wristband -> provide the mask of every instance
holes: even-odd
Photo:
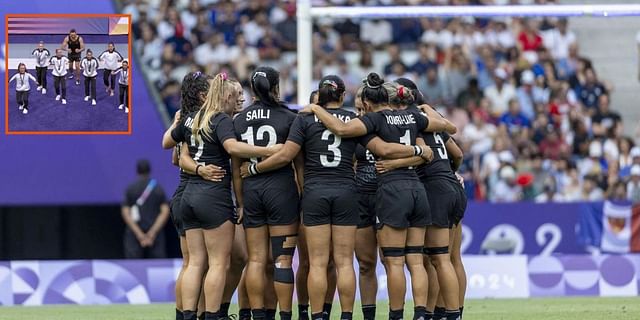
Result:
[[[202,165],[197,165],[195,172],[197,176],[198,175],[200,174],[198,172],[200,167],[202,167]]]
[[[257,165],[256,163],[252,163],[249,167],[249,172],[251,176],[256,175],[259,173],[257,169]]]
[[[414,147],[414,156],[422,156],[423,154],[423,150],[421,146],[417,145],[412,146]]]

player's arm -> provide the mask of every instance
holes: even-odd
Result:
[[[243,186],[240,168],[244,159],[240,158],[233,156],[235,157],[231,157],[233,190],[234,192],[236,201],[236,205],[237,223],[241,223],[244,215],[243,208]]]
[[[256,164],[251,164],[247,166],[243,166],[242,176],[246,178],[246,177],[254,175],[265,172],[273,171],[283,167],[291,163],[300,151],[301,147],[296,143],[289,140],[284,144],[281,150],[264,160]]]
[[[177,146],[173,148],[172,153],[172,164],[178,167],[179,167],[179,159],[180,155],[178,152],[179,148]]]
[[[9,79],[9,83],[16,79],[17,79],[18,75],[18,73],[17,73]]]
[[[85,49],[84,41],[82,37],[80,35],[79,38],[80,48],[77,53],[80,53],[84,51]]]
[[[445,144],[446,149],[449,156],[452,168],[454,172],[458,170],[462,162],[463,158],[463,152],[460,148],[452,138],[449,138]]]
[[[174,116],[174,120],[169,128],[167,129],[163,135],[162,142],[162,146],[164,149],[168,149],[176,146],[177,145],[177,141],[173,139],[172,134],[172,133],[179,123],[181,118],[181,112],[179,109]]]
[[[397,143],[392,143],[386,142],[380,138],[376,136],[369,141],[366,145],[367,149],[377,156],[386,159],[397,159],[410,157],[415,156],[422,156],[429,148],[425,145],[418,145],[414,146]]]
[[[308,106],[309,110],[314,113],[317,117],[330,131],[339,136],[346,138],[362,136],[367,134],[367,129],[364,123],[359,119],[354,119],[346,123],[335,117],[328,112],[323,108],[321,106],[312,104],[313,105]]]
[[[446,132],[450,134],[455,134],[457,131],[457,127],[452,123],[437,112],[430,106],[425,104],[418,107],[427,115],[428,120],[428,124],[424,131],[427,132]]]
[[[426,162],[424,158],[417,156],[412,156],[412,157],[397,159],[376,161],[376,165],[375,163],[377,173],[384,173],[395,170],[395,169],[416,166],[420,165]]]
[[[37,82],[37,79],[31,74],[27,72],[26,71],[26,76],[27,74],[28,78],[35,82]]]
[[[216,166],[212,164],[205,165],[196,163],[190,155],[187,144],[183,143],[180,149],[179,166],[185,172],[193,175],[197,175],[201,177],[206,180],[213,181],[222,181],[222,180],[226,173],[224,169],[220,167]]]
[[[60,49],[64,51],[68,51],[68,42],[69,38],[70,37],[66,36],[63,41],[61,45]]]
[[[223,147],[230,155],[242,158],[261,157],[268,157],[273,155],[279,151],[282,147],[282,144],[278,144],[271,146],[267,147],[253,146],[243,142],[236,140],[235,137],[227,139],[223,142]]]
[[[298,193],[301,195],[303,190],[304,184],[304,154],[303,152],[299,152],[294,159],[293,162],[294,167],[295,171],[295,176],[297,184],[298,189]]]

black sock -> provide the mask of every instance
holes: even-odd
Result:
[[[209,312],[205,311],[204,314],[204,320],[218,320],[219,318],[219,312]]]
[[[430,311],[426,311],[425,314],[425,319],[428,320],[435,320],[434,315],[434,313]]]
[[[184,319],[183,314],[184,313],[176,308],[175,310],[176,312],[176,320],[182,320]]]
[[[266,309],[266,316],[267,320],[275,320],[276,313],[276,309]]]
[[[182,312],[184,320],[197,320],[197,315],[196,311],[194,311],[186,310]]]
[[[223,317],[228,317],[228,312],[230,307],[230,303],[223,303],[220,305],[219,316],[225,318]]]
[[[459,309],[457,310],[446,310],[445,315],[446,319],[449,320],[460,320],[460,313]]]
[[[325,315],[324,319],[326,320],[330,319],[331,312],[332,308],[332,303],[324,303],[323,308],[323,312]]]
[[[239,310],[239,320],[251,320],[251,309],[245,308]]]
[[[291,320],[292,318],[292,313],[291,311],[287,312],[285,311],[281,311],[279,312],[280,318],[282,320]]]
[[[414,315],[413,319],[416,320],[425,320],[426,318],[426,307],[420,306],[418,306],[414,308]]]
[[[265,310],[263,309],[254,309],[250,312],[252,312],[253,318],[255,320],[264,320],[266,319]]]
[[[375,320],[376,310],[376,305],[374,304],[372,305],[364,305],[363,304],[362,309],[364,320]]]
[[[324,320],[324,312],[320,312],[318,313],[313,313],[311,318],[313,319],[311,320]]]
[[[404,310],[402,309],[398,310],[390,310],[389,315],[389,319],[392,320],[403,320],[403,316]]]
[[[463,314],[464,306],[461,306],[460,309],[460,319],[464,318],[463,317]]]
[[[341,315],[340,319],[343,320],[352,320],[353,312],[342,312]]]
[[[436,306],[434,310],[434,319],[435,319],[439,320],[445,317],[445,313],[446,309],[444,307],[440,307]]]
[[[308,320],[309,318],[309,313],[308,309],[309,305],[307,305],[299,304],[298,307],[299,320]]]

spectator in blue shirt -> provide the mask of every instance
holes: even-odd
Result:
[[[431,67],[437,68],[437,62],[433,60],[430,56],[430,50],[436,51],[432,44],[421,43],[418,48],[419,50],[419,57],[417,61],[413,65],[410,70],[417,75],[415,76],[420,76],[426,73],[427,69]]]
[[[591,68],[585,70],[585,74],[586,80],[584,85],[579,86],[577,90],[577,94],[579,98],[582,103],[593,116],[597,110],[600,95],[608,93],[605,87],[602,83],[598,81],[595,71]]]
[[[531,128],[531,123],[529,119],[522,113],[520,109],[520,105],[517,99],[513,99],[509,101],[509,110],[501,116],[500,121],[500,125],[506,126],[507,130],[511,136],[523,131]]]

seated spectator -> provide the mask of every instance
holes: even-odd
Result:
[[[578,165],[579,171],[582,176],[586,176],[589,175],[599,177],[603,177],[606,173],[608,169],[608,165],[606,161],[603,157],[603,149],[601,143],[598,141],[592,141],[589,146],[589,157],[581,160]]]
[[[627,200],[631,201],[633,205],[640,204],[640,165],[636,164],[631,167],[630,176],[631,176],[626,188],[627,192]]]
[[[259,60],[259,51],[254,47],[248,46],[244,34],[238,33],[235,37],[236,44],[228,50],[228,57],[238,79],[247,79],[252,71],[251,67],[258,64]]]
[[[360,40],[365,41],[370,43],[376,47],[382,47],[392,41],[392,28],[391,23],[385,20],[381,19],[366,19],[361,23],[360,34]]]
[[[421,43],[418,47],[419,55],[418,59],[411,68],[411,71],[417,75],[415,76],[419,76],[426,73],[427,69],[435,66],[437,69],[437,55],[436,50],[434,46],[430,44]]]
[[[481,155],[486,153],[491,150],[493,143],[493,139],[496,134],[496,128],[493,124],[485,122],[480,111],[471,111],[472,122],[466,125],[462,133],[463,140],[467,143],[471,154],[476,155]]]
[[[576,41],[576,37],[574,33],[568,29],[568,20],[565,18],[560,18],[556,24],[556,28],[545,31],[545,45],[551,52],[553,58],[561,63],[569,57],[569,49]]]
[[[258,42],[257,46],[259,54],[261,60],[276,60],[280,58],[281,52],[281,45],[279,40],[271,29],[267,29],[264,35]]]
[[[610,105],[609,94],[603,93],[598,97],[599,101],[597,108],[598,111],[591,117],[592,121],[592,127],[593,133],[595,137],[602,137],[606,136],[608,131],[616,128],[622,122],[620,114],[615,111],[610,110]]]
[[[224,41],[224,35],[221,33],[217,33],[209,36],[209,41],[202,44],[195,48],[194,53],[194,61],[199,65],[203,66],[207,66],[213,63],[220,64],[224,64],[230,61],[229,49],[227,45]]]
[[[418,20],[414,19],[393,19],[391,23],[392,27],[393,39],[393,43],[398,44],[404,47],[409,46],[415,49],[415,44],[420,38],[422,33],[422,29]]]
[[[590,175],[584,178],[582,190],[581,200],[588,201],[600,201],[604,200],[604,193],[602,189],[598,185],[598,178],[594,176]]]
[[[472,64],[470,58],[467,53],[464,52],[462,47],[458,45],[455,45],[447,51],[443,68],[443,78],[448,90],[447,99],[455,99],[458,95],[461,92],[467,88],[469,80],[475,75],[475,64]]]
[[[600,96],[607,93],[607,89],[605,87],[602,83],[598,81],[595,71],[591,68],[585,70],[585,80],[584,85],[579,85],[576,90],[578,96],[580,100],[590,114],[594,114],[597,108]]]
[[[522,30],[518,36],[518,46],[520,50],[529,54],[535,55],[536,50],[543,45],[542,38],[538,33],[535,19],[523,19],[522,24]]]
[[[360,46],[360,53],[359,51],[360,60],[356,66],[351,66],[352,69],[355,69],[354,72],[361,79],[365,78],[370,72],[374,72],[376,71],[373,64],[373,58],[372,53],[373,49],[370,44],[365,43]]]
[[[513,99],[509,101],[509,107],[508,111],[501,116],[500,121],[500,125],[505,126],[508,132],[511,136],[515,136],[516,134],[531,128],[531,123],[529,119],[521,112],[519,103],[517,99]]]
[[[509,101],[516,97],[516,91],[512,84],[508,82],[508,75],[504,69],[499,68],[494,70],[494,85],[487,87],[484,91],[484,96],[490,100],[490,113],[494,118],[498,118],[508,110]]]
[[[445,104],[446,100],[446,88],[444,82],[439,78],[438,72],[437,65],[427,67],[426,76],[421,77],[419,86],[421,92],[422,92],[427,103],[431,104],[432,106],[436,106]]]
[[[548,92],[536,85],[535,76],[531,70],[525,70],[521,75],[521,85],[516,92],[521,109],[523,114],[530,120],[535,119],[536,109],[537,104],[546,104],[548,101]]]
[[[556,187],[555,183],[553,179],[547,179],[544,183],[542,192],[534,198],[536,203],[557,202],[564,202],[565,200],[564,196],[560,193],[558,191]]]
[[[282,49],[286,51],[295,51],[297,42],[297,29],[296,10],[295,3],[290,3],[286,5],[286,12],[287,16],[285,20],[280,22],[275,26],[275,30],[280,34],[282,43]]]
[[[500,178],[496,185],[494,190],[490,194],[493,202],[514,202],[518,201],[522,199],[522,189],[516,182],[516,173],[514,168],[510,166],[504,166],[500,171],[499,177]]]
[[[545,139],[540,143],[539,148],[544,158],[553,160],[557,160],[563,157],[567,157],[569,154],[569,147],[561,136],[561,135],[558,129],[550,128],[547,133]]]
[[[214,25],[216,31],[224,34],[225,42],[228,43],[233,43],[235,39],[234,38],[236,34],[238,26],[240,23],[238,14],[235,11],[234,4],[230,1],[220,1],[219,8],[211,13],[212,25]]]
[[[384,67],[384,74],[387,76],[392,74],[393,72],[393,68],[394,64],[399,63],[403,65],[405,70],[409,69],[407,67],[402,60],[399,46],[394,44],[392,44],[388,46],[387,50],[389,57],[389,61]]]
[[[480,102],[483,98],[483,93],[480,89],[478,85],[478,80],[475,78],[470,78],[467,89],[463,90],[456,99],[456,106],[463,109],[468,111],[476,109],[480,104]]]
[[[575,168],[571,168],[568,172],[569,182],[564,188],[562,193],[565,200],[571,202],[578,201],[582,200],[582,187],[580,181],[578,170]]]

